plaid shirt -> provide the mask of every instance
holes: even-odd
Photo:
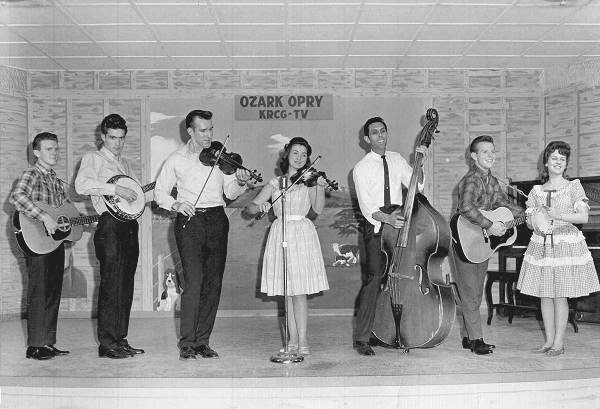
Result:
[[[66,199],[66,195],[61,182],[57,177],[53,169],[48,170],[37,162],[36,164],[24,171],[20,179],[10,195],[9,202],[20,212],[29,217],[40,220],[44,213],[39,207],[34,204],[34,201],[44,202],[54,207],[61,206]]]
[[[458,207],[457,211],[469,221],[486,229],[490,227],[493,223],[480,212],[480,209],[487,210],[493,210],[499,207],[506,207],[513,213],[514,218],[523,214],[524,210],[510,200],[502,189],[496,177],[492,175],[490,169],[486,172],[474,164],[471,168],[460,181],[458,187]]]

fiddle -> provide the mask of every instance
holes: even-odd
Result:
[[[246,170],[250,173],[250,177],[257,182],[262,182],[263,180],[261,174],[256,172],[256,170],[253,171],[242,165],[243,161],[241,156],[237,153],[227,152],[222,143],[218,141],[212,141],[210,147],[202,150],[199,155],[199,159],[202,164],[208,166],[215,166],[215,163],[224,174],[229,175],[235,173],[237,169],[242,169]]]
[[[296,182],[305,184],[306,186],[311,187],[316,186],[318,177],[323,177],[325,180],[330,190],[338,190],[338,181],[328,179],[325,172],[316,170],[314,167],[309,167],[308,169],[301,171],[296,172],[295,174],[290,177],[292,184],[296,183]]]

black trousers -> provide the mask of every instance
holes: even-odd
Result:
[[[27,322],[28,346],[39,347],[46,345],[54,345],[56,341],[57,320],[62,290],[65,254],[63,243],[57,249],[48,254],[36,256],[27,256],[26,260],[28,268],[27,309]]]
[[[356,321],[354,337],[354,341],[368,342],[370,338],[376,311],[377,299],[385,266],[385,257],[381,250],[381,231],[375,235],[373,231],[374,226],[367,222],[363,234],[365,244],[367,273],[359,294],[359,305],[356,317]]]
[[[121,341],[127,337],[131,306],[133,301],[134,279],[139,254],[138,233],[138,221],[121,222],[106,212],[101,215],[94,237],[96,256],[100,263],[100,284],[98,298],[98,312],[97,327],[98,339],[101,346],[113,349]]]
[[[213,328],[219,303],[227,253],[229,222],[223,207],[208,208],[203,212],[197,212],[188,222],[186,216],[178,214],[175,225],[175,237],[183,268],[184,285],[180,300],[181,304],[180,319],[180,335],[179,348],[208,344]]]

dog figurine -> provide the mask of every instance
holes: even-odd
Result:
[[[356,264],[359,260],[359,245],[354,245],[346,244],[332,243],[332,247],[335,254],[335,260],[332,266],[337,266],[350,267],[351,264]]]
[[[161,296],[157,310],[160,311],[165,311],[180,310],[180,299],[181,289],[178,277],[174,270],[169,270],[165,272],[164,283],[164,290]]]

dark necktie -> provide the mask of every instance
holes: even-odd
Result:
[[[385,155],[381,155],[382,161],[383,161],[384,177],[384,206],[385,208],[389,208],[391,204],[390,193],[389,171],[389,170]]]

